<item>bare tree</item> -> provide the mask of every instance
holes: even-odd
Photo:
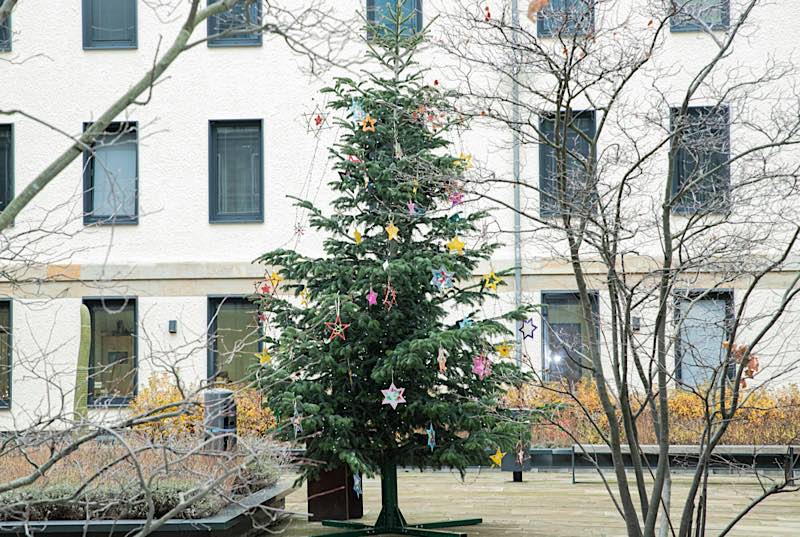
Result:
[[[509,11],[492,12],[481,3],[463,0],[449,10],[447,29],[439,44],[452,57],[452,79],[461,83],[463,113],[481,119],[502,136],[509,128],[524,153],[527,147],[539,152],[539,181],[523,173],[512,176],[485,170],[470,188],[488,202],[515,211],[525,223],[521,231],[531,255],[559,260],[574,277],[580,313],[579,328],[544,327],[559,354],[544,357],[541,384],[555,390],[564,389],[558,382],[592,378],[608,428],[596,427],[611,451],[616,485],[606,484],[631,536],[655,536],[662,521],[662,534],[707,536],[707,489],[714,455],[729,428],[749,406],[754,386],[786,381],[798,366],[798,356],[783,343],[796,335],[794,301],[799,291],[796,259],[800,200],[797,148],[800,137],[797,66],[790,57],[766,52],[750,63],[734,52],[735,45],[758,38],[757,13],[769,4],[759,0],[732,1],[729,15],[719,3],[682,0],[626,3],[610,0],[563,2],[520,2],[529,19]],[[700,453],[677,521],[669,515],[671,391],[687,390],[703,402],[706,420],[696,442]],[[688,59],[675,52],[673,28],[690,29],[703,38],[703,51]],[[790,470],[753,502],[753,506],[776,493],[798,490]],[[649,467],[642,446],[643,429],[653,428],[658,449],[657,465]],[[521,202],[516,207],[497,191],[509,186],[519,189]],[[736,515],[720,535],[725,535],[752,507]],[[625,448],[632,454],[633,473],[626,472]],[[735,301],[721,291],[736,288]],[[766,281],[780,277],[780,285],[769,287]],[[759,369],[758,382],[747,384]]]

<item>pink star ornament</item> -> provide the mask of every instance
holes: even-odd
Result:
[[[492,374],[492,366],[491,362],[487,356],[483,355],[480,355],[473,358],[472,372],[474,373],[482,380],[483,380]]]
[[[404,397],[404,392],[405,388],[397,388],[393,382],[392,383],[389,388],[381,391],[384,397],[382,404],[385,405],[390,405],[395,411],[399,404],[407,403]]]
[[[378,295],[371,287],[370,290],[368,294],[367,295],[367,301],[369,306],[373,306],[377,304],[377,301]]]

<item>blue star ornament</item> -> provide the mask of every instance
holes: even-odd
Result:
[[[349,111],[350,115],[355,122],[361,122],[365,119],[367,115],[362,106],[356,99],[351,99],[351,105]]]
[[[363,494],[362,485],[362,478],[360,474],[353,474],[353,490],[358,498]]]
[[[520,333],[522,334],[523,340],[529,338],[534,340],[534,334],[538,327],[534,324],[534,320],[532,318],[523,321],[519,329]]]
[[[453,279],[454,273],[447,271],[443,266],[438,269],[432,269],[432,278],[430,282],[433,286],[437,287],[438,290],[448,289],[453,287]]]
[[[434,451],[436,444],[436,433],[433,427],[432,422],[426,431],[427,435],[427,444],[431,451]]]
[[[459,323],[459,328],[461,329],[468,328],[474,325],[474,321],[468,317],[466,315]]]

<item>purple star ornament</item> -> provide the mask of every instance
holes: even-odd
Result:
[[[538,327],[534,323],[534,319],[530,319],[524,320],[520,326],[519,330],[522,335],[523,340],[529,338],[534,340],[534,334]]]

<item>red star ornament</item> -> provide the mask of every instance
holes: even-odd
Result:
[[[328,339],[328,342],[331,342],[338,337],[343,341],[347,340],[346,339],[345,330],[350,326],[349,322],[348,324],[342,323],[338,313],[334,322],[326,322],[324,323],[327,329],[331,330],[331,333]]]

